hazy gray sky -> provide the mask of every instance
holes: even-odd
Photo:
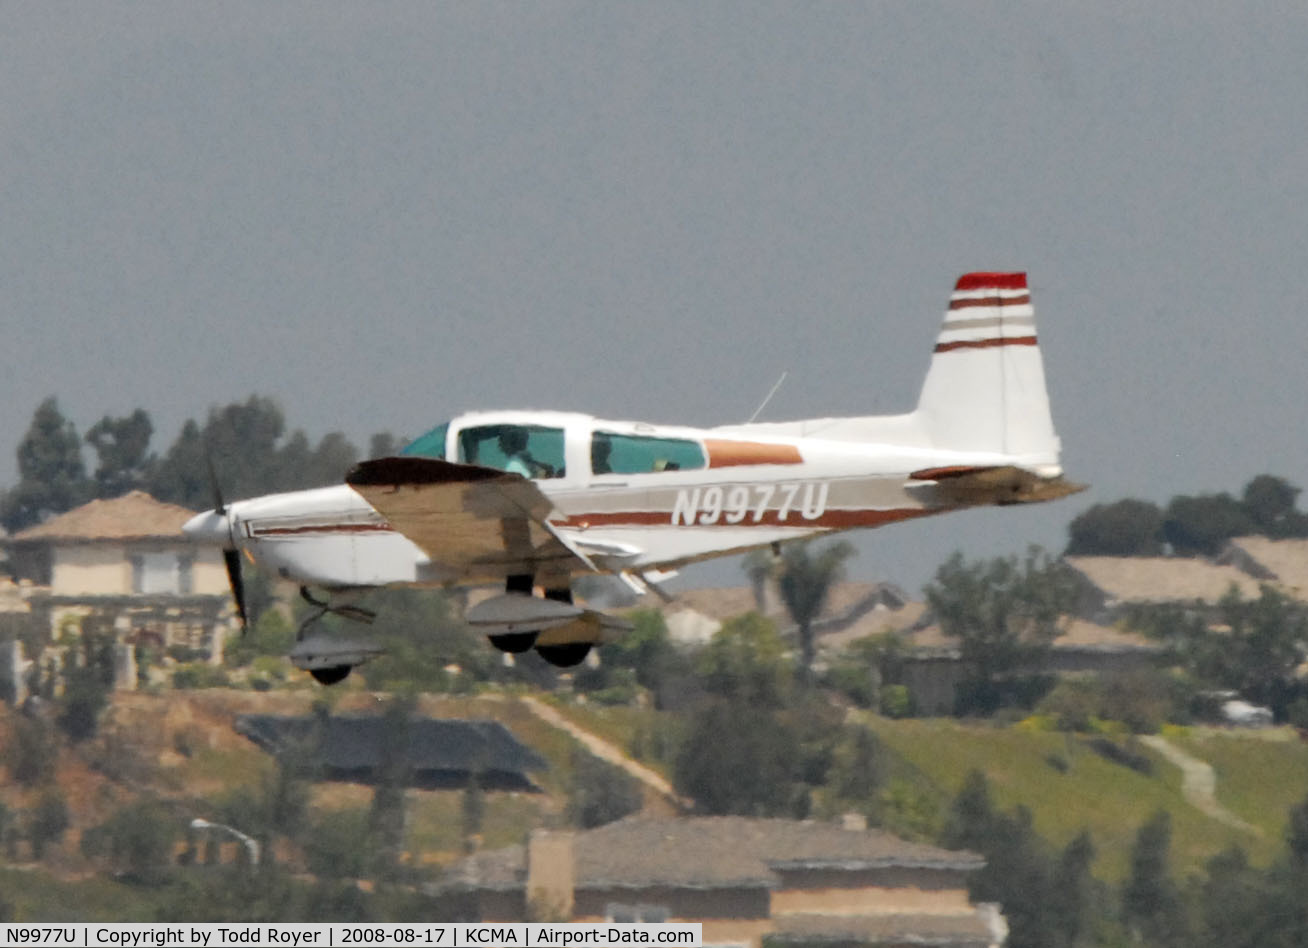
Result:
[[[791,372],[767,418],[907,410],[914,401],[953,278],[970,269],[1029,270],[1065,468],[1093,491],[1051,506],[958,515],[866,533],[853,573],[918,586],[955,547],[975,556],[1022,551],[1030,541],[1061,549],[1068,519],[1094,502],[1239,487],[1264,470],[1308,487],[1304,236],[1308,212],[1308,7],[1301,3],[646,3],[61,3],[0,1],[0,215],[5,367],[0,387],[0,485],[16,480],[13,453],[39,401],[52,393],[83,432],[102,415],[149,409],[161,451],[188,418],[255,392],[273,396],[312,438],[340,429],[361,445],[376,430],[415,434],[468,407],[553,407],[655,421],[713,424],[746,419],[783,369]]]

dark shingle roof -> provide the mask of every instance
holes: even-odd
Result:
[[[412,771],[412,784],[424,786],[463,786],[473,772],[479,774],[484,787],[496,789],[535,789],[525,774],[544,769],[548,765],[538,754],[515,739],[503,725],[491,720],[448,720],[416,718],[409,721],[407,762]],[[236,730],[276,757],[296,748],[307,747],[312,753],[311,765],[322,769],[328,778],[369,782],[382,761],[386,738],[386,720],[377,716],[342,715],[324,718],[265,715],[245,715],[237,718]],[[317,727],[322,728],[319,738],[315,736]]]

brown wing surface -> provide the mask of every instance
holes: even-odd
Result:
[[[468,579],[500,577],[513,574],[566,574],[587,565],[558,540],[546,521],[553,505],[534,483],[519,475],[485,467],[417,457],[392,457],[363,462],[350,471],[345,480],[397,529],[441,565],[460,571]]]

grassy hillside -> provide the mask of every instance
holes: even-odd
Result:
[[[1205,815],[1183,798],[1181,771],[1155,752],[1124,737],[1104,738],[1144,760],[1148,774],[1110,759],[1092,747],[1091,738],[1025,728],[943,719],[896,720],[860,713],[853,719],[874,731],[894,758],[889,765],[891,780],[915,794],[936,812],[936,830],[968,773],[976,768],[987,776],[995,804],[1005,811],[1021,805],[1030,809],[1036,830],[1054,846],[1062,847],[1084,829],[1090,830],[1097,853],[1095,874],[1107,882],[1119,882],[1128,872],[1130,850],[1139,827],[1160,808],[1172,814],[1172,870],[1182,878],[1229,845],[1241,845],[1256,864],[1266,864],[1280,852],[1288,810],[1308,795],[1308,748],[1287,732],[1188,731],[1168,738],[1179,748],[1215,767],[1218,801],[1260,832],[1241,831]],[[670,717],[654,711],[561,704],[559,709],[573,720],[623,746],[648,744],[648,735],[671,728]],[[667,772],[666,762],[646,759],[648,763]]]
[[[995,803],[1005,810],[1022,804],[1031,811],[1036,830],[1053,845],[1062,847],[1083,829],[1090,830],[1097,852],[1095,874],[1107,881],[1119,881],[1127,873],[1130,850],[1138,827],[1161,807],[1172,815],[1172,869],[1180,877],[1200,868],[1211,856],[1234,843],[1243,847],[1255,862],[1267,863],[1279,849],[1287,810],[1308,792],[1308,748],[1285,742],[1274,743],[1243,735],[1199,742],[1177,740],[1184,750],[1210,762],[1218,772],[1218,800],[1263,831],[1260,835],[1234,829],[1204,815],[1182,797],[1180,770],[1146,748],[1133,746],[1129,749],[1152,762],[1151,775],[1114,762],[1092,749],[1084,737],[940,719],[896,721],[869,715],[864,720],[887,746],[921,773],[939,791],[952,798],[971,769],[981,770],[989,780]]]
[[[1291,729],[1241,732],[1198,728],[1173,742],[1191,755],[1205,761],[1213,767],[1217,778],[1217,796],[1220,803],[1241,818],[1259,828],[1270,842],[1279,843],[1285,836],[1288,810],[1308,797],[1308,745],[1300,741]]]

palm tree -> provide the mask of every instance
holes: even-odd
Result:
[[[844,562],[857,552],[848,541],[838,541],[810,554],[809,545],[804,543],[789,544],[783,551],[778,579],[778,590],[790,616],[796,625],[800,643],[802,680],[807,684],[811,681],[815,649],[813,623],[823,613],[830,589],[844,578]]]

